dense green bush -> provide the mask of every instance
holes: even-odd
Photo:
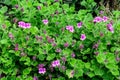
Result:
[[[92,14],[92,10],[97,4],[92,0],[84,0],[79,3],[87,8],[85,9],[81,9],[76,12],[75,9],[75,5],[70,6],[70,5],[65,3],[61,0],[4,0],[7,2],[2,2],[0,12],[0,80],[50,80],[103,80],[113,80],[120,79],[120,68],[119,70],[120,62],[119,64],[120,58],[119,56],[120,52],[120,33],[119,35],[120,29],[120,23],[119,15],[120,11],[115,11],[111,12],[110,16],[106,15],[105,11],[100,11],[95,18]],[[98,10],[95,11],[98,12]]]

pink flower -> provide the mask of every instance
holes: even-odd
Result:
[[[68,47],[70,45],[66,42],[64,45],[64,47]]]
[[[18,24],[19,27],[24,27],[25,26],[25,22],[21,21],[19,21]]]
[[[70,31],[70,32],[74,32],[74,27],[72,26],[66,26],[66,29]]]
[[[13,39],[14,37],[12,33],[9,33],[9,38]]]
[[[105,22],[108,21],[109,18],[105,16],[104,15],[102,19],[104,23]]]
[[[39,63],[38,68],[42,68],[46,65],[43,64],[40,64]]]
[[[107,23],[107,28],[110,32],[114,33],[114,31],[113,27],[111,23],[109,23],[108,25]]]
[[[17,10],[19,6],[16,4],[15,7]]]
[[[57,47],[56,52],[60,53],[62,51],[60,50],[62,49],[58,48]]]
[[[39,77],[35,76],[34,75],[33,80],[38,80],[38,78]]]
[[[15,51],[18,51],[18,44],[15,44]]]
[[[82,22],[78,22],[80,23],[77,23],[77,27],[80,28],[81,28],[83,23]]]
[[[95,17],[93,21],[95,23],[103,22],[102,21],[103,19],[102,18],[98,16],[99,17]]]
[[[39,73],[41,74],[45,74],[46,72],[46,68],[39,68]]]
[[[52,67],[60,66],[60,61],[58,60],[56,60],[52,62]]]
[[[98,44],[94,44],[93,47],[93,49],[97,49],[98,48]]]
[[[37,6],[37,9],[40,10],[41,8],[41,6]]]
[[[85,34],[81,34],[80,40],[82,40],[82,41],[86,39],[86,35]]]
[[[105,12],[101,10],[99,13],[102,14]]]
[[[48,20],[46,19],[42,20],[42,21],[46,26],[48,24]]]
[[[31,24],[29,23],[25,23],[25,28],[30,28],[31,26]]]
[[[26,23],[22,21],[19,21],[18,24],[19,27],[24,28],[30,28],[31,26],[31,24],[30,23]]]
[[[75,53],[73,53],[71,55],[73,59],[75,57]]]

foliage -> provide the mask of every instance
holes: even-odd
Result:
[[[94,80],[98,79],[111,80],[120,79],[120,68],[119,70],[120,62],[120,33],[119,35],[120,30],[119,15],[120,11],[113,11],[111,16],[107,16],[104,11],[104,13],[98,13],[96,17],[94,18],[90,10],[97,4],[92,0],[84,0],[80,3],[88,9],[82,9],[77,12],[75,11],[75,7],[68,4],[63,3],[62,0],[56,1],[58,0],[5,0],[7,5],[1,7],[0,12],[0,79],[3,80],[43,80],[47,79],[58,80]],[[88,3],[93,3],[89,6]],[[12,8],[7,7],[12,5]]]

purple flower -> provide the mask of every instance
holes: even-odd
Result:
[[[45,74],[46,72],[46,68],[39,68],[39,74]]]
[[[37,9],[40,10],[41,8],[41,6],[37,6]]]
[[[24,27],[25,26],[25,22],[21,21],[19,21],[18,24],[19,27]]]
[[[56,60],[52,62],[52,67],[60,66],[60,61],[58,60]]]
[[[81,49],[85,48],[83,47],[85,46],[81,44],[79,47]]]
[[[95,17],[93,21],[95,23],[103,22],[102,21],[103,19],[102,18],[98,16],[99,17]]]
[[[52,43],[52,45],[54,48],[57,44],[56,43]]]
[[[75,53],[73,53],[71,55],[73,59],[75,57]]]
[[[13,21],[15,23],[19,20],[16,18],[14,18]]]
[[[32,59],[35,60],[36,60],[36,56],[33,56]]]
[[[59,12],[57,11],[55,11],[55,14],[59,14]]]
[[[43,64],[40,64],[39,63],[38,68],[42,68],[46,65]]]
[[[30,28],[31,26],[31,24],[30,23],[26,23],[22,21],[19,21],[18,24],[19,27],[24,28]]]
[[[111,23],[109,23],[108,25],[107,23],[107,28],[110,32],[114,33],[114,31],[113,27]]]
[[[108,21],[109,18],[105,16],[104,15],[102,19],[104,23],[105,22]]]
[[[101,31],[100,33],[100,37],[103,37],[104,35]]]
[[[70,78],[73,78],[75,71],[73,69],[70,73]]]
[[[18,44],[15,44],[15,51],[18,51]]]
[[[56,52],[60,53],[62,51],[60,50],[62,49],[58,48],[57,47]]]
[[[70,45],[66,42],[64,45],[64,47],[68,47]]]
[[[46,26],[48,24],[48,20],[46,19],[42,20],[42,21]]]
[[[93,53],[97,56],[99,53],[100,52],[95,52]]]
[[[17,10],[19,6],[17,5],[15,5],[15,7]]]
[[[81,34],[80,40],[82,40],[82,41],[86,39],[86,35],[85,34]]]
[[[99,13],[102,14],[105,12],[101,10]]]
[[[61,67],[63,71],[67,68],[65,66],[61,66]]]
[[[31,24],[29,23],[25,23],[25,28],[30,28],[31,26]]]
[[[80,28],[81,28],[83,23],[82,22],[78,22],[80,23],[77,23],[77,27]]]
[[[35,76],[34,75],[33,80],[37,80],[39,79]]]
[[[118,57],[116,57],[116,61],[120,61],[120,58]]]
[[[66,62],[66,57],[63,57],[61,58],[63,62]]]
[[[72,26],[66,26],[66,29],[70,31],[70,32],[74,32],[74,27]]]
[[[12,33],[9,33],[9,38],[13,39],[14,37]]]
[[[97,49],[98,48],[98,44],[94,44],[93,47],[93,49]]]

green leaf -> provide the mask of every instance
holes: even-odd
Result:
[[[15,53],[15,51],[13,50],[9,50],[9,53]]]
[[[63,4],[62,6],[65,10],[69,8],[69,5],[67,4]]]
[[[69,62],[72,67],[74,67],[76,64],[76,59],[71,59]]]
[[[24,80],[32,80],[34,79],[30,76],[29,76]]]
[[[67,69],[66,72],[66,76],[67,74],[68,78],[73,78],[73,75],[70,73],[74,70]]]
[[[7,13],[8,8],[5,6],[1,8],[0,11],[3,15],[6,11]]]
[[[94,72],[89,72],[87,75],[91,78],[95,76]]]
[[[65,78],[64,77],[60,77],[56,80],[65,80]]]
[[[100,68],[96,68],[95,70],[94,68],[95,75],[98,75],[102,76],[104,73],[104,71]]]
[[[10,21],[6,20],[5,23],[7,27],[10,27],[11,25]]]
[[[84,62],[81,60],[77,59],[76,64],[76,66],[75,67],[79,69],[83,69],[84,67]]]
[[[2,80],[8,80],[4,77],[2,78],[0,79]]]
[[[105,66],[109,69],[111,70],[116,69],[118,69],[118,66],[113,63],[107,63]]]
[[[110,63],[111,63],[115,64],[116,62],[116,61],[115,57],[113,53],[107,53],[106,56],[107,61]]]
[[[1,44],[7,44],[7,39],[4,39],[0,41]]]
[[[36,57],[40,58],[38,59],[42,61],[45,59],[45,55],[44,54],[40,54]]]
[[[81,1],[83,2],[79,3],[83,6],[86,6],[87,4],[88,3],[84,0]]]
[[[90,63],[88,61],[86,64],[85,62],[85,66],[88,70],[90,67]]]
[[[75,68],[75,72],[74,76],[77,78],[80,78],[78,77],[83,76],[83,70],[79,68]]]
[[[23,70],[23,74],[25,75],[29,74],[32,69],[30,68],[32,67],[29,67]]]
[[[49,53],[47,57],[47,60],[53,60],[55,58],[56,54],[54,53]]]
[[[106,55],[103,53],[99,53],[97,57],[96,57],[98,62],[100,63],[104,63],[105,59],[106,59]]]
[[[36,27],[31,27],[30,30],[32,34],[34,34],[38,33],[38,28]]]
[[[116,69],[110,70],[110,72],[115,76],[119,75],[119,71]]]

